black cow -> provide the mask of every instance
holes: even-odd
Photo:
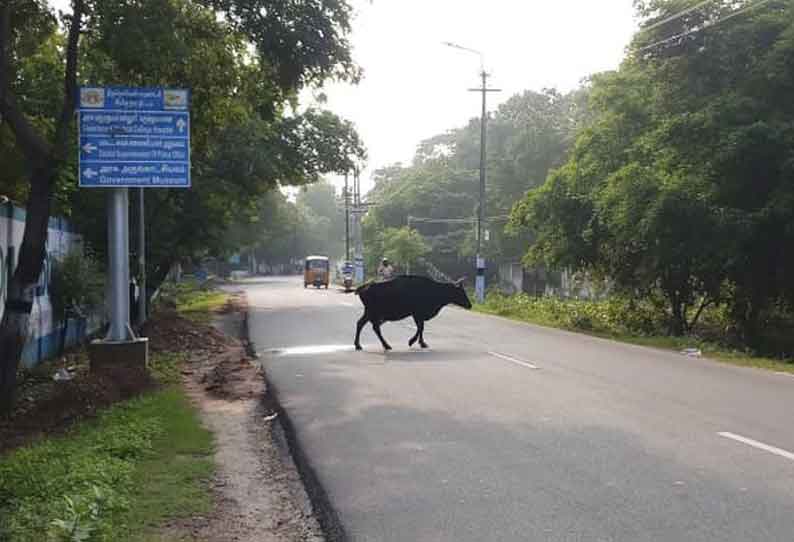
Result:
[[[472,306],[462,285],[462,280],[454,283],[440,283],[425,277],[406,275],[401,275],[387,281],[364,284],[355,291],[360,298],[365,308],[364,315],[358,320],[355,341],[356,350],[361,350],[360,335],[363,327],[370,321],[385,350],[391,350],[391,346],[383,338],[380,328],[382,323],[389,321],[397,321],[412,315],[417,327],[417,332],[409,341],[410,347],[418,340],[422,348],[429,347],[423,339],[424,323],[436,316],[443,307],[452,303],[468,309]]]

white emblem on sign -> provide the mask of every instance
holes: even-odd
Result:
[[[163,100],[164,102],[164,109],[168,110],[171,109],[186,109],[188,100],[187,90],[164,90]]]
[[[103,108],[105,104],[105,89],[103,88],[84,87],[80,89],[80,104],[82,108]]]

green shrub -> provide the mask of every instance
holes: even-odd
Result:
[[[50,296],[56,320],[62,321],[71,316],[85,316],[92,310],[102,305],[105,294],[105,278],[100,266],[90,255],[83,254],[80,250],[73,250],[61,259],[54,262],[50,287]]]
[[[152,397],[145,397],[110,409],[93,424],[65,437],[44,440],[32,446],[19,449],[0,459],[0,539],[21,542],[44,540],[43,533],[51,540],[111,541],[120,527],[112,518],[129,507],[128,496],[133,490],[134,465],[152,451],[152,439],[164,431],[158,418],[142,418],[136,414]]]
[[[657,309],[649,303],[617,297],[613,297],[598,301],[582,300],[567,300],[550,297],[532,297],[524,293],[512,296],[507,296],[497,293],[490,293],[481,308],[485,312],[531,321],[539,324],[598,333],[619,334],[626,333],[644,335],[664,333],[664,319]]]

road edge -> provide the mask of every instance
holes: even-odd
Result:
[[[287,451],[291,457],[296,467],[311,505],[327,542],[347,542],[348,538],[337,512],[331,503],[328,494],[320,482],[316,472],[302,446],[294,426],[287,411],[281,405],[278,388],[269,379],[267,383],[268,389],[259,402],[266,412],[278,414],[276,420],[286,441]],[[249,317],[250,307],[246,306],[241,323],[240,336],[247,353],[253,361],[258,359],[255,343],[250,339]]]

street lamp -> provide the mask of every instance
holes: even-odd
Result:
[[[467,90],[482,93],[481,131],[480,170],[479,205],[477,223],[477,244],[476,267],[476,278],[475,287],[477,302],[483,303],[485,295],[485,260],[482,254],[482,242],[486,200],[485,192],[486,174],[486,129],[487,121],[486,98],[488,92],[497,92],[501,89],[492,89],[487,87],[487,79],[490,75],[485,71],[484,62],[484,55],[480,51],[449,42],[441,42],[446,46],[478,55],[480,59],[480,75],[482,83],[480,88]]]

